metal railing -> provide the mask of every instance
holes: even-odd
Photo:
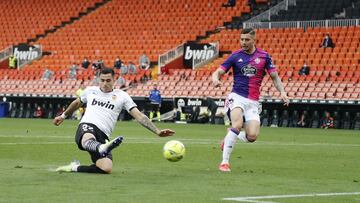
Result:
[[[0,52],[0,62],[8,58],[9,58],[9,57],[13,52],[13,47],[11,46],[7,48],[6,48]]]
[[[295,6],[296,4],[296,0],[284,0],[275,6],[264,12],[252,18],[245,22],[245,23],[250,22],[260,22],[265,20],[267,21],[271,21],[271,16],[273,15],[277,15],[279,11],[284,10],[288,10],[288,7],[291,6]]]
[[[249,28],[249,27],[257,29],[262,28],[266,29],[277,28],[302,28],[306,29],[309,27],[323,27],[327,28],[328,27],[349,26],[359,26],[360,24],[360,19],[340,19],[336,20],[325,20],[305,21],[293,21],[273,22],[245,22],[243,25],[244,28]]]
[[[182,43],[182,44],[170,50],[163,54],[159,55],[158,60],[158,74],[161,74],[161,68],[177,58],[183,55],[184,53],[184,43]]]
[[[211,44],[211,45],[208,49],[207,47],[207,52],[212,51],[212,57],[209,58],[205,57],[201,57],[198,59],[194,59],[194,55],[193,57],[192,64],[193,69],[195,69],[199,67],[201,67],[209,63],[219,56],[219,42],[214,42],[209,44]]]

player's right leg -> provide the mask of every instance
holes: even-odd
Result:
[[[110,141],[100,145],[98,148],[99,155],[104,157],[108,154],[115,148],[119,146],[122,142],[123,141],[123,137],[121,136],[119,136]]]
[[[230,166],[229,162],[230,156],[233,150],[237,140],[237,137],[243,124],[243,112],[242,108],[238,107],[231,109],[230,115],[232,123],[232,127],[228,129],[228,131],[224,139],[224,145],[221,164],[219,166],[219,170],[223,171],[224,172],[229,172],[230,170]]]

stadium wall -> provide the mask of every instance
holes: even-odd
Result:
[[[324,111],[334,112],[338,112],[340,122],[347,111],[350,115],[351,123],[355,117],[356,113],[360,112],[360,104],[358,103],[353,104],[327,103],[293,103],[288,107],[284,107],[282,102],[273,100],[275,101],[266,101],[262,102],[263,110],[267,111],[267,116],[270,120],[276,110],[280,120],[282,114],[284,110],[288,110],[290,117],[295,110],[300,114],[305,111],[307,112],[310,120],[314,111],[318,111],[321,118]],[[6,101],[10,103],[12,107],[15,102],[17,105],[17,110],[19,110],[20,103],[23,103],[24,109],[25,112],[27,104],[30,104],[32,111],[34,110],[36,105],[44,106],[48,107],[47,111],[52,110],[54,117],[58,110],[56,108],[59,106],[66,106],[70,104],[73,98],[50,98],[28,97],[6,97]],[[190,106],[197,107],[195,106],[206,107],[207,104],[206,101],[201,98],[164,98],[161,108],[161,113],[165,113],[182,106]],[[147,114],[150,108],[150,104],[147,98],[143,97],[133,97],[134,101],[138,106],[139,110]],[[224,105],[224,99],[216,99],[215,101],[222,110]],[[121,120],[130,120],[131,116],[125,111],[122,115]],[[6,117],[11,117],[11,106],[9,112]],[[49,109],[49,104],[52,104],[53,109]],[[262,114],[262,117],[266,116]],[[4,98],[0,98],[2,100]]]

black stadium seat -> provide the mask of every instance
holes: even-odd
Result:
[[[356,130],[360,130],[360,112],[357,112],[354,118],[354,122],[352,126],[352,128]]]
[[[339,129],[340,127],[340,120],[339,113],[336,111],[335,110],[333,114],[334,122],[334,128]]]
[[[261,125],[264,126],[269,126],[269,114],[267,110],[268,109],[264,109],[261,115]]]
[[[315,110],[313,113],[312,118],[311,116],[310,127],[313,128],[319,128],[320,124],[320,119],[318,111]]]
[[[282,127],[288,127],[289,123],[289,114],[287,110],[284,110],[282,113],[282,117],[281,115],[279,126]]]
[[[350,129],[351,125],[351,119],[350,114],[349,112],[345,112],[343,118],[342,117],[341,128],[344,129]]]
[[[334,0],[325,0],[327,1],[319,0],[296,0],[296,6],[289,6],[287,11],[283,10],[279,12],[277,16],[272,17],[271,21],[287,21],[310,20],[316,20],[333,19],[335,14],[342,12],[344,8],[350,7],[355,0],[346,0],[342,1]],[[347,15],[347,18],[357,18],[357,14],[359,13],[359,10],[356,11],[351,8],[346,9],[352,14]]]

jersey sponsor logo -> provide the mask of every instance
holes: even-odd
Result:
[[[115,107],[114,105],[110,103],[110,101],[105,102],[103,101],[99,101],[94,98],[92,102],[91,101],[91,105],[96,106],[98,106],[113,110]]]
[[[242,74],[248,77],[252,77],[252,76],[256,75],[257,71],[257,69],[249,64],[248,65],[241,69]]]

